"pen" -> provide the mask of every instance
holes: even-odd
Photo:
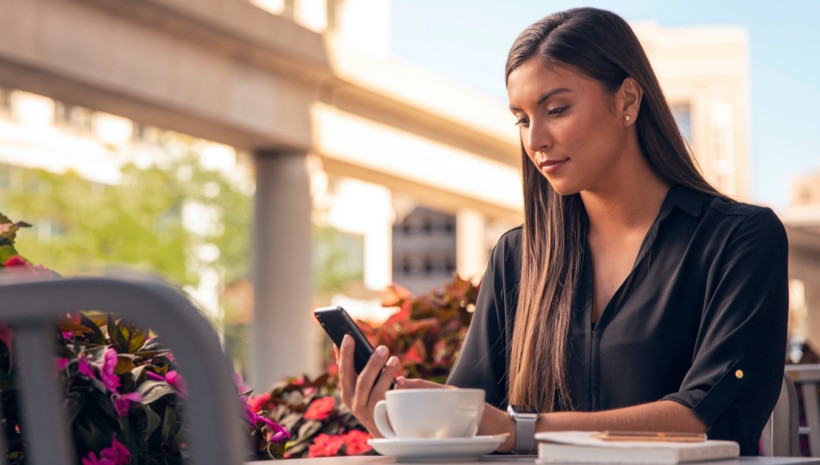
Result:
[[[647,441],[670,442],[703,442],[707,439],[706,434],[702,433],[666,432],[619,431],[606,431],[593,435],[592,437],[606,441]]]

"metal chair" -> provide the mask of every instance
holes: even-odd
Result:
[[[184,295],[156,278],[142,276],[51,278],[22,278],[5,275],[0,278],[0,323],[9,325],[15,333],[15,359],[26,375],[20,377],[23,420],[26,430],[35,432],[27,438],[28,463],[34,465],[69,465],[75,462],[62,407],[62,400],[54,382],[54,355],[50,343],[56,318],[70,310],[87,309],[111,311],[148,326],[162,337],[175,356],[188,383],[187,414],[190,422],[189,437],[192,464],[240,465],[244,456],[240,419],[241,412],[230,361],[221,348],[217,335],[208,321]],[[0,463],[7,463],[4,455]]]
[[[820,364],[795,364],[786,366],[786,373],[800,391],[802,396],[803,404],[803,416],[805,420],[805,425],[799,428],[799,435],[808,437],[809,452],[811,456],[816,456],[820,455],[820,409],[818,406],[818,383],[820,383]]]
[[[769,419],[764,428],[761,438],[761,455],[768,456],[785,456],[796,457],[801,455],[799,446],[798,425],[798,401],[796,387],[786,372],[782,381],[781,393]]]

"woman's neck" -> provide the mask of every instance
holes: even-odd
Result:
[[[600,232],[605,231],[610,234],[626,233],[636,231],[644,233],[654,221],[669,190],[670,186],[657,177],[647,166],[644,175],[621,180],[605,191],[582,191],[581,195],[590,224],[590,232]]]

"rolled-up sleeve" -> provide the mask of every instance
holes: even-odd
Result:
[[[689,407],[706,424],[710,438],[731,438],[747,445],[754,444],[778,397],[784,368],[788,313],[788,242],[783,225],[770,209],[760,209],[741,223],[723,242],[709,245],[721,249],[715,262],[707,270],[707,290],[691,366],[684,378],[679,391],[663,397]],[[742,450],[741,454],[756,454],[757,450]]]

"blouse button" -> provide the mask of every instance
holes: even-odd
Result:
[[[741,370],[739,369],[735,371],[735,375],[737,379],[742,379],[744,375],[744,372]]]

